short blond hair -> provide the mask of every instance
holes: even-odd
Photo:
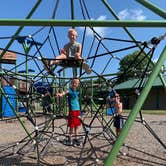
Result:
[[[74,78],[70,81],[72,82],[76,82],[80,83],[80,82],[79,78]]]
[[[69,28],[68,35],[73,32],[77,34],[75,35],[78,36],[78,35],[77,31],[73,28],[71,28],[70,30]]]

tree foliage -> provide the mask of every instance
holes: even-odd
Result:
[[[140,53],[140,51],[136,51],[131,54],[126,55],[126,56],[121,60],[119,66],[120,64],[118,75],[118,79],[117,81],[118,83],[126,81],[130,79],[137,78],[139,78],[148,74],[151,72],[153,66],[151,62],[150,56],[143,53],[144,52]]]

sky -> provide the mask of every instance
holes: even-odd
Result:
[[[134,45],[134,43],[129,43],[110,40],[111,38],[125,40],[131,40],[131,39],[122,27],[93,27],[96,33],[96,36],[90,28],[80,27],[75,27],[78,32],[78,37],[77,41],[81,43],[83,47],[82,54],[83,58],[87,59],[87,63],[91,66],[94,72],[89,75],[84,74],[83,76],[93,76],[106,74],[110,74],[118,72],[119,62],[124,56],[132,53],[139,48],[130,49],[111,54],[107,53]],[[68,41],[67,34],[69,27],[54,27],[54,30],[49,27],[37,27],[29,26],[22,29],[18,36],[27,36],[26,40],[35,40],[33,41],[43,44],[39,51],[36,46],[33,46],[28,53],[28,57],[33,56],[35,57],[28,61],[28,69],[34,69],[34,74],[42,73],[43,65],[40,59],[42,57],[53,58],[59,54],[59,49],[63,47]],[[136,20],[140,21],[147,20],[165,20],[142,5],[135,0],[107,0],[108,3],[119,18],[121,20]],[[116,20],[100,0],[74,0],[74,19],[79,20],[91,19],[92,20]],[[42,0],[40,4],[33,14],[31,19],[46,19],[69,20],[71,19],[71,9],[69,0],[62,0],[58,1],[52,0]],[[37,0],[13,0],[11,4],[11,0],[1,0],[0,19],[25,19],[31,10],[37,2]],[[133,27],[127,29],[134,37],[136,41],[149,41],[154,37],[160,37],[166,33],[166,28],[154,28]],[[17,26],[0,26],[0,48],[4,49],[16,32],[19,27]],[[17,54],[17,66],[9,65],[3,65],[3,68],[19,71],[25,69],[26,55]],[[10,47],[9,50],[24,54],[25,52],[23,46],[16,39]],[[157,61],[166,43],[166,36],[165,40],[161,41],[157,48],[153,57],[153,61]],[[148,1],[161,9],[166,11],[166,5],[165,0],[150,0]],[[72,68],[67,68],[65,71],[65,77],[71,77]],[[102,54],[107,54],[94,58],[88,58]],[[57,72],[62,67],[58,67],[55,71],[57,75]],[[49,38],[45,43],[44,41]],[[42,74],[46,72],[45,70]]]

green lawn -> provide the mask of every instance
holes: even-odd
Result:
[[[142,110],[141,112],[144,114],[151,114],[162,115],[166,115],[166,110]],[[128,113],[132,110],[123,110],[124,113]]]

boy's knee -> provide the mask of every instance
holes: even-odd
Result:
[[[82,59],[82,56],[81,58],[80,54],[75,54],[75,59]]]
[[[66,54],[61,54],[59,57],[59,59],[67,59],[67,58]]]

